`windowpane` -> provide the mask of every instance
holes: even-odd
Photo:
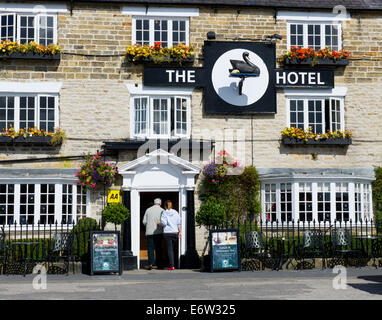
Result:
[[[310,183],[299,183],[299,220],[302,221],[311,221],[313,220],[312,215],[312,184]]]
[[[13,224],[14,222],[14,185],[8,184],[1,184],[0,187],[0,224]]]
[[[290,100],[290,125],[291,127],[300,128],[304,129],[304,119],[303,100]],[[302,104],[302,109],[301,106],[301,102]]]
[[[54,20],[53,16],[40,16],[39,23],[39,44],[42,45],[46,46],[52,43],[54,43],[54,27],[53,29],[54,24]]]
[[[20,31],[20,43],[24,44],[33,41],[35,41],[35,34],[34,21],[35,17],[33,16],[20,16],[20,27],[19,25]]]
[[[308,117],[309,121],[308,126],[312,128],[312,132],[319,134],[323,133],[322,132],[322,121],[323,117],[322,114],[322,101],[320,100],[309,100],[308,103],[309,108],[308,113]]]
[[[276,184],[265,184],[265,212],[266,218],[265,216],[266,221],[273,222],[277,221],[276,204],[276,200],[275,202],[276,196]]]
[[[176,44],[181,43],[185,44],[186,36],[186,34],[185,21],[179,20],[181,21],[173,20],[172,28],[173,40],[173,45],[178,45]]]
[[[175,101],[176,121],[175,119],[176,125],[176,129],[175,134],[178,135],[183,135],[187,134],[187,100],[182,98],[176,98]],[[173,98],[172,101],[174,101]]]
[[[64,185],[62,186],[66,186],[65,191],[63,188],[62,199],[62,223],[65,224],[71,224],[74,222],[73,219],[72,205],[73,201],[72,194],[72,189],[68,187],[71,185]]]
[[[50,222],[48,221],[54,221],[50,223],[54,223],[55,217],[55,185],[53,184],[41,184],[40,188],[40,223],[44,223],[45,224]]]
[[[308,47],[310,47],[314,49],[316,51],[320,49],[321,49],[321,25],[310,25],[309,23],[308,28]]]
[[[291,198],[292,200],[292,194],[291,183],[281,183],[280,185],[280,189],[281,203],[280,201],[281,207],[281,221],[285,222],[289,222],[292,221],[292,203]]]
[[[11,125],[14,126],[14,97],[3,96],[1,97],[0,98],[0,131],[8,129]]]
[[[162,42],[162,47],[166,47],[168,46],[167,39],[167,32],[168,34],[167,25],[167,21],[165,20],[154,20],[155,39],[153,39],[157,42]]]
[[[149,20],[147,20],[137,19],[136,21],[135,19],[136,25],[136,43],[140,44],[141,45],[148,45],[150,40],[149,37]]]
[[[327,46],[333,49],[334,50],[339,50],[338,43],[338,25],[325,25],[325,46]]]
[[[134,101],[134,109],[135,107],[134,114],[134,118],[135,116],[134,123],[135,127],[134,128],[134,133],[137,134],[146,134],[147,132],[147,120],[148,122],[147,116],[148,112],[147,107],[148,98],[135,98]]]
[[[34,222],[34,211],[35,207],[34,200],[34,185],[22,184],[21,183],[20,194],[20,219],[19,223],[22,224],[33,224]]]
[[[330,130],[333,131],[341,130],[342,129],[341,122],[341,109],[340,105],[341,101],[339,99],[335,99],[334,98],[330,99],[330,109],[331,117]]]
[[[301,24],[291,24],[290,27],[290,42],[291,46],[303,47],[304,46],[303,41],[303,25]]]
[[[9,41],[15,41],[15,33],[14,35],[15,27],[15,15],[13,14],[1,14],[0,17],[0,23],[1,21],[0,28],[0,40]]]
[[[20,128],[33,128],[35,125],[35,98],[33,97],[20,97]]]

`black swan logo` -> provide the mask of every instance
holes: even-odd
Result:
[[[249,53],[245,51],[243,54],[243,60],[245,61],[237,60],[230,60],[230,62],[233,68],[229,69],[230,75],[230,77],[237,77],[241,78],[240,82],[239,83],[239,93],[241,96],[242,92],[243,83],[246,77],[258,77],[260,74],[260,69],[254,64],[249,60]]]

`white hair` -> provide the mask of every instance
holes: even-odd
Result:
[[[154,198],[154,204],[156,204],[161,205],[161,201],[162,202],[160,198],[156,198],[155,200]]]

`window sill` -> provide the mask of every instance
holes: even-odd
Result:
[[[330,139],[320,140],[308,139],[307,141],[299,139],[283,138],[281,142],[285,145],[307,145],[328,146],[342,146],[351,145],[352,143],[352,139],[346,139],[348,138],[342,139]]]
[[[345,66],[349,64],[349,59],[341,59],[337,60],[329,59],[317,59],[315,65],[312,65],[312,61],[311,59],[301,60],[300,61],[296,60],[291,60],[287,58],[283,62],[284,65],[288,66],[296,66],[301,65],[306,67],[307,65],[314,66]]]
[[[31,145],[41,145],[50,146],[50,142],[52,138],[51,136],[30,136],[25,138],[23,137],[18,137],[14,139],[10,137],[6,136],[0,136],[0,145],[20,145],[24,144]],[[59,144],[62,144],[62,139],[61,141]]]
[[[2,53],[0,55],[0,59],[19,59],[38,60],[60,60],[61,58],[61,54],[47,55],[42,55],[31,52],[23,53],[15,52],[10,54]]]

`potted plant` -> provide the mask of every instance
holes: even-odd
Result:
[[[77,183],[83,187],[88,190],[94,190],[98,186],[105,186],[109,187],[114,183],[115,177],[118,173],[118,168],[113,165],[108,161],[104,161],[101,157],[101,153],[97,153],[97,154],[93,156],[89,154],[87,155],[86,160],[77,171],[75,175],[78,179]]]
[[[217,202],[214,197],[210,197],[206,202],[201,205],[196,215],[195,220],[198,227],[204,226],[208,232],[212,228],[221,225],[226,219],[226,210],[225,206],[221,202]],[[209,242],[208,237],[205,246],[202,253],[202,261],[201,266],[202,270],[209,270],[210,258],[209,254],[205,255]]]
[[[103,223],[113,223],[115,226],[115,230],[117,230],[117,225],[121,225],[123,223],[128,219],[130,215],[130,211],[121,203],[109,203],[104,209],[102,213],[102,217]]]

